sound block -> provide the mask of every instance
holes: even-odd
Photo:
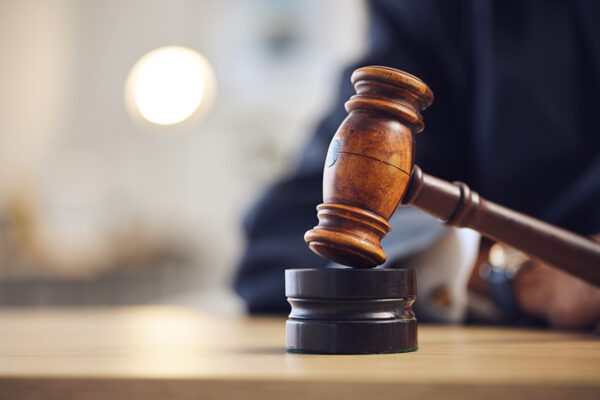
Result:
[[[374,354],[411,352],[417,350],[417,321],[412,310],[416,294],[416,275],[414,270],[392,269],[349,269],[289,269],[285,271],[286,296],[292,308],[286,323],[286,346],[288,352],[318,354]]]

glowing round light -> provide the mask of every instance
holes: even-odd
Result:
[[[143,118],[153,123],[161,125],[169,125],[181,122],[188,118],[200,108],[206,109],[212,100],[212,92],[214,88],[214,75],[210,66],[204,57],[194,50],[184,47],[171,46],[156,49],[148,53],[136,62],[129,75],[127,82],[126,94],[129,107],[134,109]]]

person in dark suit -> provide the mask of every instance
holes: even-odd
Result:
[[[600,2],[580,0],[562,1],[421,0],[417,1],[381,1],[369,1],[369,47],[364,59],[344,71],[334,109],[320,124],[306,147],[296,168],[267,190],[245,218],[247,245],[235,278],[235,288],[247,304],[249,312],[276,313],[289,311],[284,294],[284,269],[292,267],[325,267],[328,262],[312,253],[303,241],[303,234],[316,223],[315,206],[322,201],[322,172],[329,142],[346,114],[342,104],[354,93],[349,74],[359,66],[384,65],[407,71],[421,78],[435,90],[436,102],[426,113],[426,131],[417,137],[417,163],[427,172],[450,181],[462,180],[490,200],[585,235],[600,235],[600,134],[596,114],[600,105]],[[553,326],[588,327],[600,319],[600,290],[561,272],[536,262],[530,262],[529,267],[519,272],[510,283],[513,311],[541,319]],[[435,223],[423,222],[425,243],[441,228]],[[396,260],[410,256],[410,246],[396,256]]]

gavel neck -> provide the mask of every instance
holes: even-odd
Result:
[[[414,165],[409,183],[401,204],[410,204],[437,218],[445,224],[456,226],[466,226],[463,224],[459,224],[455,217],[456,214],[463,214],[469,210],[464,210],[464,206],[470,206],[473,204],[461,204],[463,196],[461,192],[462,187],[466,188],[469,193],[474,193],[464,184],[459,185],[450,183],[430,175],[423,173],[419,166]]]
[[[418,166],[414,166],[410,181],[403,199],[401,203],[411,205],[437,218],[447,225],[471,228],[490,238],[507,244],[551,265],[561,269],[595,285],[600,286],[600,245],[589,239],[509,209],[482,198],[462,182],[451,183],[424,173]]]

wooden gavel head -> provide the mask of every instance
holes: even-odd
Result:
[[[388,67],[371,66],[357,69],[351,77],[356,93],[344,104],[348,114],[331,141],[324,168],[323,187],[323,203],[317,206],[319,225],[305,233],[305,241],[314,252],[325,258],[338,263],[359,268],[373,267],[384,262],[386,258],[380,242],[390,228],[388,221],[401,201],[409,183],[414,163],[414,134],[421,132],[424,127],[421,112],[433,102],[433,93],[426,84],[414,76]]]

